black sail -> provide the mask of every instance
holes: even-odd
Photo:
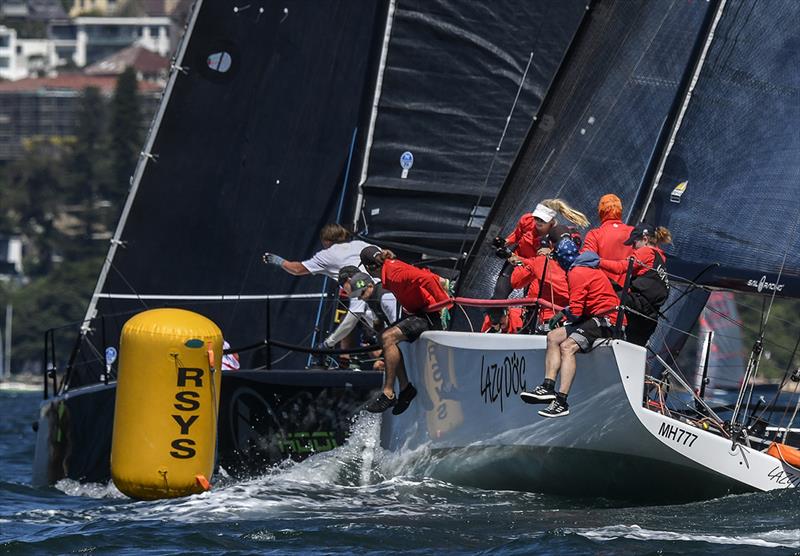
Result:
[[[358,227],[375,242],[402,251],[457,257],[472,244],[538,108],[586,10],[586,0],[505,0],[489,2],[469,2],[449,0],[399,0],[392,4],[391,23],[370,149],[362,185],[364,202]],[[400,158],[407,151],[413,156],[413,165],[404,178]]]
[[[615,193],[624,201],[625,218],[629,217],[654,155],[656,145],[668,126],[670,114],[709,20],[710,4],[706,2],[609,0],[593,3],[581,27],[535,123],[531,128],[489,216],[482,239],[510,233],[522,213],[532,210],[541,199],[560,197],[595,220],[597,200],[605,193]],[[494,254],[494,248],[482,241],[476,245],[463,277],[460,294],[469,297],[490,297],[501,262]]]
[[[800,17],[800,4],[791,0],[759,2],[737,0],[726,2],[707,53],[650,204],[647,219],[673,230],[674,244],[669,263],[670,273],[691,278],[710,263],[718,265],[700,276],[698,283],[766,294],[800,297],[800,147],[800,38],[796,27]],[[677,186],[685,182],[683,194]]]
[[[179,306],[195,310],[215,320],[233,347],[263,341],[267,324],[266,301],[246,296],[320,294],[323,283],[322,277],[297,278],[260,262],[263,251],[276,252],[291,260],[304,260],[321,248],[317,236],[323,223],[346,218],[342,207],[351,206],[358,172],[348,172],[354,135],[372,94],[372,81],[387,9],[379,2],[342,0],[321,2],[289,1],[278,4],[256,1],[237,8],[228,2],[201,2],[173,79],[144,165],[140,163],[126,214],[93,301],[92,321],[75,360],[76,366],[101,359],[105,346],[117,346],[119,330],[132,313],[148,307]],[[308,345],[317,317],[319,300],[271,300],[271,337],[290,343]],[[73,385],[97,380],[97,372],[85,377],[76,371],[72,378]],[[239,301],[222,303],[209,299],[221,295],[245,298]],[[302,365],[306,356],[283,360],[283,366]]]

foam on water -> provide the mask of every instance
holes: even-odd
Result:
[[[637,525],[615,525],[593,529],[584,529],[564,530],[568,533],[572,532],[593,540],[606,541],[612,541],[621,538],[648,541],[669,541],[702,542],[715,544],[738,545],[778,548],[800,548],[800,529],[784,530],[773,530],[761,533],[752,533],[740,536],[730,536],[645,529]]]

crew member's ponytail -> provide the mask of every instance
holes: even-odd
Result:
[[[654,236],[651,240],[657,245],[672,243],[672,237],[670,231],[666,227],[660,226],[654,230]]]
[[[580,227],[586,227],[590,224],[588,218],[582,213],[574,209],[561,199],[555,198],[557,199],[547,199],[542,201],[541,204],[557,212],[574,224]]]
[[[380,253],[375,255],[375,259],[378,263],[382,265],[386,260],[395,259],[397,258],[395,254],[390,250],[386,249],[382,249]]]

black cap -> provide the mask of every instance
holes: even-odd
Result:
[[[655,228],[651,225],[643,222],[644,223],[640,223],[631,230],[629,237],[624,243],[624,245],[632,246],[636,240],[643,238],[645,235],[652,236]]]
[[[363,265],[367,267],[375,267],[380,265],[376,258],[380,255],[381,249],[375,246],[368,246],[363,249],[360,254],[360,258]]]
[[[362,271],[356,266],[348,265],[341,268],[338,275],[338,285],[342,286],[354,275]]]

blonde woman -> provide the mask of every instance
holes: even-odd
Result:
[[[497,248],[497,255],[506,260],[497,279],[492,299],[506,299],[512,291],[511,276],[515,266],[507,260],[513,255],[530,260],[538,255],[548,255],[563,235],[580,241],[580,236],[576,228],[560,223],[557,217],[561,216],[564,220],[582,228],[588,227],[589,221],[585,215],[571,207],[562,199],[546,199],[537,205],[534,211],[522,216],[514,230],[505,238],[495,238],[494,243]],[[507,328],[507,312],[502,308],[493,308],[486,311],[489,322],[489,332],[500,332]]]

